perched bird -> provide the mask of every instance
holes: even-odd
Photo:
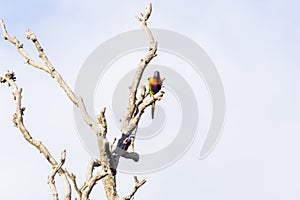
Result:
[[[135,135],[132,134],[128,135],[122,134],[122,135],[117,144],[117,147],[123,150],[127,151],[129,146],[131,145],[131,142],[132,144],[135,138]]]
[[[160,76],[160,72],[159,71],[155,71],[153,75],[154,76],[149,77],[148,82],[149,80],[149,91],[150,97],[151,97],[157,93],[158,92],[159,92],[162,86],[162,81]],[[152,119],[154,119],[155,102],[153,102],[152,105]]]

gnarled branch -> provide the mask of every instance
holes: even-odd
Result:
[[[141,21],[142,25],[142,27],[146,32],[148,37],[149,43],[149,49],[147,54],[144,59],[141,59],[131,86],[130,89],[130,93],[126,115],[123,117],[122,122],[122,128],[121,132],[124,134],[128,134],[129,129],[130,130],[129,126],[128,126],[133,115],[136,107],[136,98],[137,90],[139,86],[143,73],[145,69],[148,65],[151,60],[156,56],[157,46],[157,42],[155,42],[154,38],[150,29],[148,28],[147,23],[152,11],[152,5],[153,4],[149,3],[144,13],[141,14],[141,17],[138,17],[139,21]]]
[[[12,88],[13,89],[13,93],[14,99],[16,102],[16,110],[13,117],[13,121],[15,125],[20,131],[27,142],[28,142],[32,145],[39,150],[40,154],[41,152],[47,160],[52,166],[55,169],[59,164],[54,158],[44,144],[40,141],[34,139],[26,128],[23,121],[23,117],[25,108],[22,107],[22,90],[21,88],[19,89],[16,83],[16,78],[14,72],[7,72],[4,77],[0,77],[0,82],[3,83],[8,83],[8,86]],[[71,198],[71,188],[68,179],[66,175],[66,171],[60,168],[58,168],[56,173],[55,174],[58,172],[61,177],[65,187],[65,200],[70,200]]]

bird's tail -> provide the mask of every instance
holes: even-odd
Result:
[[[155,102],[153,102],[152,105],[152,119],[154,119],[154,115],[155,107]]]

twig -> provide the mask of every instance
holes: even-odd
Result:
[[[89,195],[96,183],[100,180],[108,175],[108,173],[99,172],[87,182],[86,187],[82,192],[82,200],[88,200]]]
[[[130,122],[128,126],[129,127],[128,129],[130,130],[136,127],[138,124],[141,117],[144,112],[144,110],[154,102],[157,101],[161,100],[164,94],[164,92],[165,91],[161,90],[160,91],[151,97],[152,98],[147,99],[143,99],[142,103],[138,106],[137,111],[135,115]]]
[[[80,188],[79,190],[78,185],[76,179],[76,175],[72,173],[71,174],[67,172],[68,177],[70,178],[73,183],[74,188],[77,193],[79,198],[80,198],[82,194]]]
[[[135,177],[134,175],[134,179],[135,185],[131,193],[127,196],[122,199],[123,200],[130,200],[134,198],[134,196],[140,187],[144,185],[146,182],[146,180],[144,179],[141,181],[138,180],[136,175]]]
[[[64,150],[61,154],[61,158],[59,164],[55,167],[53,169],[51,173],[48,177],[48,183],[53,194],[53,196],[54,200],[59,200],[58,194],[55,184],[55,176],[61,168],[65,162],[66,154],[66,150]]]
[[[18,41],[15,37],[10,37],[8,33],[5,25],[2,19],[0,21],[0,25],[1,25],[5,41],[6,40],[7,40],[14,45],[19,53],[26,59],[26,63],[44,71],[48,73],[50,73],[49,72],[48,68],[43,65],[32,60],[25,50],[23,48],[23,44]]]

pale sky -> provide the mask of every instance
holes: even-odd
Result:
[[[173,165],[155,173],[139,175],[140,178],[146,178],[149,182],[136,194],[136,199],[194,199],[217,200],[225,199],[236,200],[295,200],[300,198],[300,162],[299,157],[300,145],[300,109],[299,78],[300,72],[298,56],[300,49],[300,3],[296,1],[236,1],[162,1],[154,0],[152,17],[149,22],[150,27],[169,29],[188,36],[202,47],[214,62],[223,81],[226,97],[226,119],[222,137],[213,152],[204,160],[198,160],[199,152],[203,136],[199,135],[187,153]],[[74,85],[81,66],[90,53],[103,42],[120,33],[141,27],[134,17],[144,9],[148,2],[135,0],[97,1],[61,0],[45,1],[31,0],[25,1],[1,0],[0,17],[4,19],[10,34],[21,39],[32,54],[37,55],[30,42],[25,39],[25,30],[29,28],[36,33],[52,62],[70,85]],[[43,141],[57,159],[62,149],[67,148],[66,168],[78,175],[78,180],[82,181],[85,175],[85,167],[91,157],[81,144],[74,125],[72,105],[58,86],[49,76],[31,67],[24,65],[24,61],[12,46],[0,39],[0,71],[2,75],[8,68],[16,72],[18,83],[23,89],[23,103],[26,108],[25,122],[33,137]],[[26,143],[17,129],[13,127],[12,118],[14,107],[10,90],[1,85],[0,90],[1,164],[0,177],[1,199],[52,199],[46,179],[52,168],[37,151]],[[119,173],[118,178],[118,187],[120,195],[125,195],[133,188],[132,175]],[[102,184],[98,184],[93,193],[91,199],[104,199]]]

